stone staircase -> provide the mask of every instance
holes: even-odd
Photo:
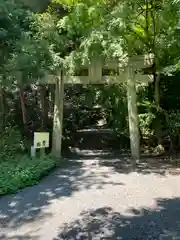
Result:
[[[120,152],[122,152],[126,149],[128,148],[128,139],[126,139],[122,134],[122,139],[117,139],[114,134],[112,130],[113,129],[106,128],[103,126],[90,126],[83,129],[77,130],[77,131],[73,136],[73,140],[69,146],[69,149],[68,156],[71,156],[73,158],[88,158],[86,159],[93,158],[109,158],[115,155]]]

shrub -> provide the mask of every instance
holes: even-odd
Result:
[[[169,114],[168,118],[168,122],[169,128],[171,135],[175,136],[179,136],[180,134],[180,111],[178,110],[174,111],[173,111]]]
[[[143,135],[144,136],[151,135],[153,131],[153,129],[151,127],[152,123],[156,116],[154,116],[156,115],[150,112],[147,113],[141,114],[139,114],[139,125],[141,132]]]
[[[30,186],[37,184],[41,178],[49,173],[49,171],[56,167],[56,160],[52,158],[48,157],[41,158],[37,159],[31,159],[26,156],[23,157],[14,159],[14,160],[5,161],[0,163],[0,195],[3,195],[17,192],[17,190]]]
[[[4,132],[0,134],[0,161],[3,161],[13,159],[14,157],[20,149],[23,141],[22,142],[22,137],[20,132],[15,128],[10,127],[6,127]]]

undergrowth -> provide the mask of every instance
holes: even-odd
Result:
[[[45,176],[53,169],[57,166],[57,160],[47,156],[48,157],[40,158],[36,158],[32,159],[27,156],[22,156],[24,157],[17,157],[8,161],[1,161],[0,164],[0,195],[4,195],[14,193],[18,191],[20,189],[30,186],[32,186],[39,183],[40,180]]]

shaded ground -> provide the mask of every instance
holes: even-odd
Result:
[[[132,167],[132,163],[130,158],[130,154],[128,154],[126,150],[123,154],[123,151],[117,151],[93,150],[81,150],[74,148],[68,156],[72,159],[77,160],[88,160],[90,159],[99,160],[99,165],[101,166],[112,167],[116,172],[120,173],[124,173],[128,174],[134,171]],[[144,154],[144,157],[142,156],[141,160],[137,163],[136,168],[136,172],[144,174],[148,174],[152,173],[157,174],[164,175],[168,172],[173,175],[180,174],[180,159],[173,160],[160,158],[161,157],[146,157]]]
[[[67,148],[78,148],[80,151],[85,150],[92,150],[111,151],[115,151],[121,149],[126,149],[126,152],[129,148],[130,150],[130,145],[129,138],[125,136],[122,134],[118,137],[117,138],[111,129],[104,125],[102,126],[90,125],[92,126],[86,126],[86,128],[81,129],[74,131],[70,131],[69,134],[69,139],[66,139],[63,143],[63,147],[64,151],[63,154],[66,155],[67,153]]]
[[[171,200],[166,199],[162,199],[157,202],[157,210],[145,209],[130,209],[131,216],[124,216],[120,213],[113,210],[112,208],[108,207],[99,208],[95,210],[91,210],[87,212],[81,213],[81,218],[69,224],[64,225],[64,227],[60,229],[60,235],[53,240],[68,239],[81,239],[85,240],[96,239],[108,239],[131,240],[152,240],[159,239],[163,240],[168,239],[180,239],[180,198],[176,198]]]
[[[38,185],[24,190],[13,196],[4,197],[0,199],[0,240],[24,240],[32,239],[30,240],[88,239],[180,239],[180,196],[179,175],[172,175],[165,170],[161,175],[161,168],[157,167],[158,171],[154,171],[155,167],[151,168],[147,163],[142,164],[142,170],[136,172],[126,171],[124,167],[119,171],[116,165],[122,166],[124,162],[121,158],[110,156],[111,162],[106,156],[103,161],[102,155],[94,155],[94,160],[89,155],[89,160],[85,161],[79,161],[74,165],[65,169],[57,170]],[[126,168],[131,169],[126,158]]]

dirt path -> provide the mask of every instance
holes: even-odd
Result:
[[[164,175],[152,173],[145,174],[141,173],[121,173],[110,167],[99,165],[98,160],[81,161],[76,165],[65,169],[57,170],[38,185],[23,191],[14,196],[4,197],[0,199],[0,240],[37,240],[84,239],[114,239],[128,240],[155,239],[180,239],[180,176]]]

